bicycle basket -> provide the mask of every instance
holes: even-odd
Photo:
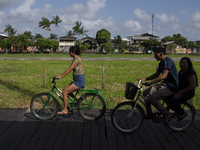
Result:
[[[130,82],[126,82],[125,96],[126,99],[134,99],[135,95],[136,95],[138,88],[137,86]]]

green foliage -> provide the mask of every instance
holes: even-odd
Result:
[[[45,17],[40,18],[43,20],[41,21],[39,21],[39,27],[43,27],[41,28],[49,31],[51,31],[50,26],[52,22],[47,18]]]
[[[113,48],[110,42],[105,42],[107,43],[102,43],[101,46],[107,53],[111,53],[115,51],[115,50],[114,46]]]
[[[86,50],[91,47],[90,46],[90,45],[86,43],[82,44],[80,40],[77,40],[76,43],[80,46],[81,50],[82,51]]]
[[[57,25],[63,21],[59,19],[61,18],[57,15],[54,17],[53,15],[53,20],[50,22],[53,24],[55,24],[55,26],[60,27]]]
[[[197,47],[194,41],[188,41],[188,45],[187,48],[189,48],[193,49]]]
[[[169,36],[167,36],[162,39],[161,38],[161,42],[166,43],[164,42],[171,41],[176,41],[181,44],[183,44],[183,45],[187,43],[187,39],[180,34],[174,34],[173,37]]]
[[[43,35],[39,33],[39,34],[36,33],[34,37],[34,40],[37,40],[39,38],[45,38],[42,36]]]
[[[15,29],[11,27],[13,26],[9,24],[5,26],[7,27],[4,29],[5,34],[7,31],[9,36],[14,36],[16,34],[17,30],[13,30]]]
[[[59,46],[59,42],[57,41],[53,41],[48,39],[38,38],[37,40],[37,44],[39,47],[39,49],[42,53],[45,49],[49,49],[53,48],[54,49],[58,47]]]
[[[72,35],[82,35],[83,36],[83,35],[86,35],[87,36],[86,32],[88,32],[88,30],[84,30],[84,26],[82,26],[82,22],[79,22],[77,21],[75,22],[76,25],[72,28],[73,29],[73,34]],[[81,26],[82,26],[82,27]],[[69,32],[70,32],[70,31]],[[69,33],[68,34],[69,34]]]
[[[33,39],[32,33],[30,31],[26,31],[23,33],[27,38],[28,39]]]
[[[51,33],[50,36],[49,40],[50,39],[53,40],[57,40],[58,39],[56,34]]]
[[[102,30],[97,31],[96,35],[96,39],[99,45],[102,45],[100,44],[105,43],[109,41],[111,37],[111,33],[105,29],[100,29]]]
[[[142,45],[146,48],[154,47],[159,46],[161,46],[163,44],[156,39],[148,39],[150,40],[146,40],[140,44]]]

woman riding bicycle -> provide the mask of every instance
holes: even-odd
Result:
[[[60,79],[67,75],[73,70],[73,80],[75,80],[63,88],[62,95],[63,95],[64,105],[64,109],[59,112],[56,113],[62,115],[62,114],[66,114],[68,113],[67,106],[68,99],[67,94],[73,97],[75,96],[71,93],[79,89],[84,87],[85,85],[85,81],[83,65],[82,60],[79,55],[81,54],[81,50],[79,46],[78,45],[76,46],[71,46],[69,50],[69,52],[70,56],[74,58],[71,65],[70,66],[65,72],[61,75],[56,76],[57,79]]]
[[[187,57],[182,57],[180,61],[180,66],[181,70],[180,70],[178,75],[179,77],[179,85],[178,92],[173,96],[168,99],[168,101],[170,104],[180,116],[179,117],[178,119],[181,120],[187,115],[184,111],[182,107],[181,107],[179,103],[183,103],[190,99],[194,97],[195,93],[195,89],[198,85],[197,75],[193,67],[192,61]]]

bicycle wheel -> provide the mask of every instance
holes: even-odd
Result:
[[[117,105],[114,109],[111,116],[111,120],[114,127],[119,131],[123,133],[131,133],[139,129],[141,126],[143,122],[144,116],[144,112],[141,106],[137,104],[132,114],[128,118],[128,116],[130,113],[130,112],[134,106],[135,102],[129,101],[131,102],[124,102]]]
[[[99,94],[91,93],[87,93],[83,95],[84,98],[81,97],[78,102],[78,109],[79,109],[78,111],[81,116],[86,120],[93,121],[95,121],[99,119],[104,115],[106,108],[106,104],[104,100]]]
[[[193,123],[195,118],[195,111],[192,105],[187,102],[188,103],[180,104],[183,109],[184,109],[187,114],[187,116],[182,120],[181,121],[177,121],[178,116],[179,115],[170,108],[169,110],[172,114],[173,117],[170,120],[167,124],[167,127],[172,130],[175,131],[184,131],[190,127]]]
[[[47,120],[51,119],[55,116],[58,109],[58,104],[54,97],[50,96],[50,94],[48,93],[38,93],[40,94],[36,94],[32,99],[30,104],[30,108],[33,115],[37,118],[41,120]],[[49,99],[48,103],[46,103],[48,99],[49,97]]]

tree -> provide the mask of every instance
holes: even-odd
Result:
[[[15,29],[11,27],[13,26],[9,24],[5,26],[7,27],[4,29],[5,34],[7,31],[9,36],[14,36],[16,34],[17,30],[13,30]]]
[[[88,30],[84,30],[84,27],[82,26],[82,22],[78,22],[79,21],[75,22],[76,25],[72,28],[73,29],[73,33],[74,35],[79,35],[79,36],[82,35],[83,36],[83,35],[86,35],[87,36],[86,32],[88,32]],[[82,27],[81,26],[82,26]]]
[[[50,39],[53,40],[57,40],[58,39],[56,34],[51,33],[50,36],[49,40]]]
[[[27,38],[28,39],[33,39],[32,33],[30,31],[26,31],[23,33]]]
[[[141,43],[141,46],[142,44],[145,48],[149,49],[150,48],[155,48],[157,46],[161,46],[162,44],[162,42],[160,42],[156,39],[148,39],[150,40],[146,40]]]
[[[161,42],[166,43],[164,42],[171,41],[176,41],[181,44],[183,45],[187,43],[187,39],[184,37],[179,33],[180,34],[174,34],[173,37],[169,36],[165,37],[162,39],[161,38]]]
[[[104,49],[107,53],[111,53],[115,51],[115,50],[114,46],[113,48],[110,42],[105,42],[107,43],[102,43],[101,45],[102,49]]]
[[[111,33],[105,29],[100,29],[102,30],[97,31],[96,35],[96,39],[99,45],[102,45],[100,44],[105,43],[109,41],[111,36]]]
[[[81,50],[82,51],[86,50],[91,47],[90,46],[88,43],[86,43],[82,44],[80,40],[77,40],[76,43],[80,46]]]
[[[34,37],[34,40],[37,40],[39,38],[45,38],[42,36],[43,35],[39,33],[39,34],[36,33]]]
[[[63,21],[59,19],[61,18],[57,15],[54,17],[53,15],[53,20],[51,22],[53,25],[54,23],[57,28],[59,27],[59,25],[57,25]],[[56,35],[57,33],[57,29],[56,30]]]
[[[67,36],[74,36],[74,34],[72,30],[70,30],[67,32]]]
[[[57,41],[52,41],[48,39],[40,38],[37,39],[37,44],[39,48],[39,49],[42,53],[45,49],[49,49],[53,48],[54,50],[59,46],[59,42]]]
[[[40,18],[43,20],[41,21],[39,21],[39,27],[43,27],[41,28],[44,29],[48,31],[51,31],[50,26],[52,23],[48,18],[44,17]]]
[[[116,44],[117,44],[118,47],[122,42],[121,36],[119,35],[116,36],[118,37],[113,37],[115,38],[111,41]]]

